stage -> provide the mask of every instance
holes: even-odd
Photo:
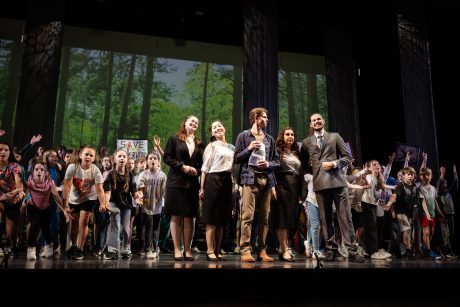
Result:
[[[22,301],[32,301],[50,291],[55,299],[49,303],[58,306],[111,306],[115,305],[132,306],[156,305],[173,306],[192,303],[197,305],[228,306],[269,305],[273,306],[317,304],[332,306],[359,303],[383,306],[458,306],[459,297],[457,281],[460,271],[460,260],[402,259],[374,260],[366,259],[365,263],[354,263],[347,261],[325,262],[321,260],[322,268],[318,266],[317,261],[298,255],[295,262],[276,261],[269,263],[241,263],[239,255],[231,253],[225,255],[227,261],[207,262],[205,253],[196,253],[193,261],[174,261],[173,254],[160,254],[159,258],[151,260],[135,254],[131,259],[105,260],[92,256],[85,256],[85,260],[69,260],[58,255],[51,259],[39,258],[34,261],[26,260],[24,253],[9,259],[7,268],[3,267],[1,275],[2,289],[21,298]]]
[[[233,253],[228,253],[224,255],[226,261],[211,262],[206,260],[206,256],[204,252],[194,253],[194,261],[175,261],[172,253],[161,253],[157,259],[148,259],[139,255],[133,255],[130,259],[106,260],[99,257],[86,255],[83,260],[70,260],[62,255],[56,255],[52,258],[44,258],[38,257],[37,260],[26,260],[25,254],[19,254],[17,257],[9,258],[7,270],[27,270],[31,269],[40,270],[76,270],[80,269],[87,270],[121,269],[146,270],[174,270],[178,269],[195,270],[212,269],[231,270],[245,270],[249,269],[258,270],[299,270],[308,271],[321,269],[326,270],[350,269],[355,270],[360,269],[364,270],[381,269],[399,270],[404,269],[415,270],[413,269],[440,270],[460,269],[460,259],[450,260],[441,260],[423,259],[411,260],[395,257],[384,260],[372,260],[368,257],[364,263],[355,263],[340,259],[336,261],[332,262],[321,261],[323,268],[320,268],[316,260],[302,255],[297,255],[294,262],[279,261],[275,254],[269,255],[274,258],[275,262],[260,262],[248,263],[240,262],[240,255]],[[3,262],[1,267],[5,269]]]

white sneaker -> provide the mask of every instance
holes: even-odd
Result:
[[[191,251],[197,253],[201,253],[201,251],[197,248],[199,247],[194,246],[196,247],[191,248]]]
[[[27,260],[36,260],[36,247],[28,247],[27,252]]]
[[[385,250],[384,249],[380,249],[379,252],[379,253],[383,255],[387,258],[393,257],[392,256],[392,254],[391,254]]]
[[[0,257],[3,257],[4,255],[3,249],[1,247],[0,249]]]
[[[349,257],[348,248],[343,245],[338,245],[338,252],[343,258],[347,258]]]
[[[130,243],[129,245],[128,243],[125,250],[127,254],[132,255]]]
[[[53,244],[48,244],[43,247],[41,253],[40,252],[40,257],[43,257],[48,258],[53,256],[54,252],[53,248]]]
[[[387,258],[387,257],[379,252],[375,252],[371,255],[371,259],[379,260],[383,260]]]
[[[155,257],[154,252],[150,251],[149,250],[146,254],[146,258],[149,259],[154,259]]]

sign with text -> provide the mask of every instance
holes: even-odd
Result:
[[[117,149],[123,149],[127,151],[129,157],[136,159],[140,157],[146,157],[148,153],[148,140],[143,140],[123,139],[118,139],[117,142]]]
[[[396,156],[394,161],[404,163],[406,159],[406,156],[410,156],[409,157],[408,165],[416,167],[418,165],[418,161],[420,153],[420,149],[418,146],[401,143],[398,142],[396,145],[395,152]]]

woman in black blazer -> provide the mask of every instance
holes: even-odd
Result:
[[[176,135],[170,137],[166,145],[164,152],[164,162],[170,167],[166,184],[166,195],[164,213],[171,216],[171,233],[174,244],[174,256],[176,261],[182,261],[183,259],[191,261],[194,259],[191,252],[191,246],[193,237],[194,225],[194,219],[198,216],[199,198],[199,177],[201,173],[201,169],[204,149],[204,145],[195,137],[195,133],[198,127],[198,117],[190,115],[183,121],[181,126]],[[182,235],[183,230],[184,248],[184,253],[181,252],[180,246]]]

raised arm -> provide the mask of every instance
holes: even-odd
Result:
[[[394,151],[389,157],[388,163],[384,169],[384,174],[383,172],[384,180],[385,182],[387,178],[388,179],[389,176],[392,168],[392,164],[394,161],[396,155]]]
[[[447,192],[451,193],[451,194],[455,192],[458,188],[458,178],[456,169],[456,165],[454,163],[453,168],[453,180],[450,187],[448,187]]]
[[[405,162],[404,163],[404,167],[408,167],[409,165],[409,161],[411,157],[411,152],[407,151],[409,152],[406,152]]]
[[[426,168],[427,164],[427,158],[428,154],[426,152],[422,152],[422,162],[420,168],[420,169],[425,168]]]
[[[159,139],[158,135],[154,135],[153,139],[154,147],[155,151],[159,153],[162,158],[164,154],[164,152],[161,147],[160,145],[161,143],[160,137]]]

